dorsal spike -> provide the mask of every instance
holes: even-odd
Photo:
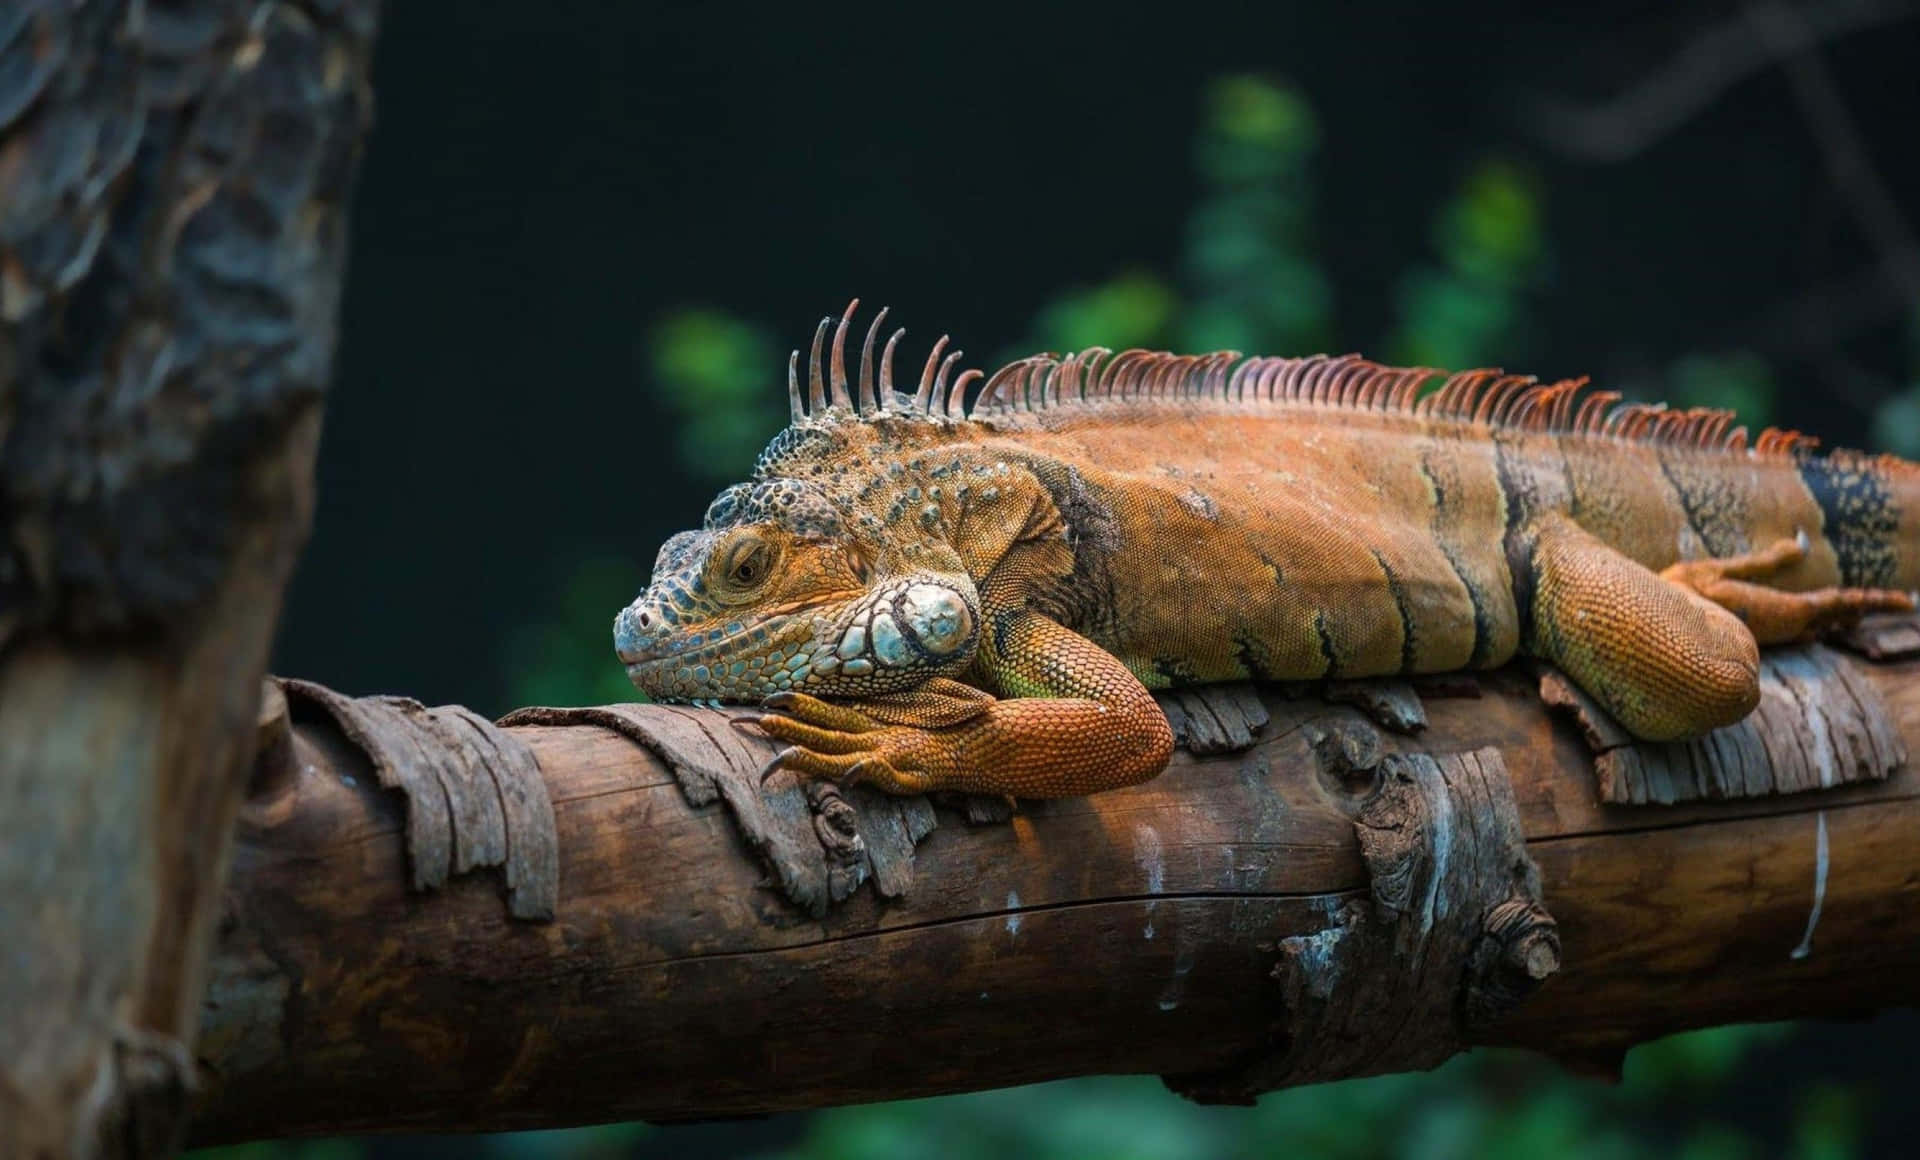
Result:
[[[1149,384],[1152,364],[1152,352],[1141,349],[1130,352],[1133,356],[1123,369],[1120,379],[1122,397],[1132,399],[1146,397]]]
[[[1330,398],[1337,405],[1343,407],[1356,407],[1361,385],[1372,369],[1372,364],[1363,359],[1354,358],[1346,361],[1336,371],[1329,381]]]
[[[823,411],[826,405],[826,396],[824,390],[822,359],[825,335],[833,320],[830,316],[822,318],[816,329],[811,350],[809,369],[809,411],[816,415]]]
[[[997,406],[1009,412],[1016,412],[1022,409],[1021,403],[1024,397],[1026,380],[1031,372],[1034,355],[1012,363],[1011,372],[1000,384],[999,393],[995,399]]]
[[[899,328],[891,335],[884,348],[879,371],[878,409],[882,411],[888,410],[892,405],[892,397],[895,392],[893,377],[893,371],[895,351],[900,341],[906,333],[905,328]]]
[[[1250,387],[1251,394],[1264,404],[1272,404],[1275,400],[1278,384],[1285,372],[1285,368],[1292,360],[1279,357],[1268,357],[1260,361],[1260,366]]]
[[[1440,389],[1426,400],[1429,412],[1433,417],[1465,421],[1470,419],[1482,385],[1498,377],[1501,372],[1491,369],[1475,369],[1453,373],[1445,382]]]
[[[935,344],[927,357],[913,402],[913,411],[924,414],[928,412],[935,373],[943,351],[951,337],[947,335],[942,335]]]
[[[1173,394],[1184,401],[1189,401],[1197,397],[1198,391],[1197,372],[1201,359],[1194,357],[1177,357],[1168,360],[1169,364],[1166,373],[1171,385]]]
[[[1078,354],[1071,354],[1057,361],[1049,370],[1044,389],[1044,402],[1047,407],[1057,406],[1067,401],[1073,373],[1073,365]]]
[[[1348,385],[1346,395],[1351,406],[1361,410],[1372,410],[1376,408],[1387,384],[1392,381],[1391,371],[1370,362],[1362,373],[1358,374]]]
[[[1085,352],[1074,352],[1062,360],[1055,368],[1056,385],[1055,389],[1056,401],[1068,403],[1077,403],[1081,401],[1079,382]]]
[[[1273,404],[1283,400],[1292,377],[1300,366],[1300,360],[1282,358],[1272,358],[1267,361],[1256,390],[1264,403]]]
[[[1310,366],[1303,368],[1301,375],[1290,392],[1291,397],[1310,404],[1318,404],[1324,400],[1327,381],[1339,369],[1340,361],[1333,358],[1317,357],[1310,361]]]
[[[1131,399],[1143,399],[1147,397],[1151,381],[1151,353],[1143,350],[1136,353],[1135,357],[1127,363],[1122,374],[1120,383],[1124,397]]]
[[[787,383],[791,421],[797,422],[805,417],[805,413],[798,383],[798,363],[799,353],[796,348],[790,354]]]
[[[1103,364],[1112,353],[1109,348],[1095,346],[1081,352],[1082,368],[1079,378],[1079,387],[1082,397],[1089,400],[1096,400],[1102,397],[1098,390]]]
[[[1190,360],[1179,356],[1167,355],[1163,357],[1160,374],[1161,393],[1165,396],[1183,400],[1190,395],[1189,382],[1189,374]]]
[[[1603,430],[1610,410],[1620,399],[1620,393],[1612,391],[1596,391],[1586,396],[1572,420],[1572,430],[1577,433],[1597,434]]]
[[[1558,383],[1560,394],[1556,397],[1550,420],[1552,427],[1559,431],[1569,430],[1574,406],[1582,390],[1589,381],[1586,375]]]
[[[859,371],[859,393],[858,406],[862,413],[871,414],[878,409],[874,386],[874,346],[877,334],[888,312],[888,307],[883,307],[875,317],[866,334],[862,348]]]
[[[1432,368],[1418,367],[1407,369],[1395,391],[1391,407],[1411,409],[1419,399],[1421,390],[1438,372]]]
[[[929,413],[933,415],[942,415],[946,413],[948,406],[947,394],[949,373],[953,365],[964,353],[957,349],[947,355],[940,365],[936,374],[930,399]]]
[[[1702,435],[1701,446],[1708,447],[1720,445],[1728,428],[1735,419],[1735,413],[1729,410],[1723,410],[1718,412]]]
[[[1523,389],[1509,401],[1500,423],[1523,431],[1547,431],[1553,388],[1536,384]]]
[[[1036,356],[1029,360],[1029,365],[1019,384],[1019,393],[1015,404],[1020,410],[1031,412],[1044,409],[1048,382],[1055,359],[1050,351]]]
[[[846,334],[852,318],[859,305],[859,298],[853,298],[849,304],[835,329],[831,349],[829,371],[829,391],[832,405],[851,408],[853,404],[848,388],[845,360],[845,344]]]
[[[1126,399],[1128,380],[1126,376],[1128,367],[1135,362],[1142,352],[1136,349],[1127,349],[1119,352],[1109,359],[1102,371],[1100,389],[1103,396],[1111,398]]]
[[[1186,356],[1172,360],[1169,373],[1177,393],[1183,400],[1194,400],[1201,396],[1204,379],[1205,356]]]
[[[964,419],[967,415],[965,404],[965,395],[967,387],[975,380],[984,378],[984,372],[977,369],[968,369],[960,374],[953,383],[947,407],[947,416],[951,419]]]
[[[1154,352],[1143,352],[1141,357],[1130,370],[1133,381],[1133,391],[1136,396],[1149,399],[1157,398],[1158,392],[1160,364],[1158,357]]]
[[[1349,370],[1343,375],[1339,397],[1340,405],[1355,408],[1364,408],[1368,406],[1369,385],[1378,369],[1377,365],[1365,360],[1357,360]]]
[[[1618,409],[1609,418],[1608,433],[1629,440],[1639,438],[1654,419],[1666,409],[1664,404],[1633,403]]]
[[[976,417],[984,410],[990,411],[1000,405],[1001,398],[1007,394],[1009,381],[1015,376],[1023,372],[1026,359],[1021,359],[1005,365],[995,372],[987,381],[976,399],[971,415]]]
[[[1036,377],[1042,373],[1043,360],[1042,356],[1035,356],[1027,361],[1020,376],[1012,384],[1014,392],[1012,402],[1016,411],[1033,411],[1033,394]]]
[[[1480,424],[1499,423],[1506,408],[1518,392],[1530,386],[1534,381],[1531,377],[1501,374],[1482,393],[1473,415],[1473,421]]]
[[[1243,361],[1233,368],[1225,386],[1225,396],[1236,401],[1245,401],[1248,381],[1257,369],[1260,359],[1251,358]]]

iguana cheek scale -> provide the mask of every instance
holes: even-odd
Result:
[[[787,745],[771,768],[902,792],[961,790],[1039,797],[1079,795],[1150,779],[1167,764],[1173,737],[1149,690],[1205,682],[1415,674],[1492,667],[1525,653],[1555,663],[1637,736],[1658,741],[1698,735],[1743,718],[1757,703],[1758,646],[1799,639],[1872,610],[1909,608],[1920,581],[1920,468],[1889,456],[1814,452],[1808,437],[1770,429],[1751,442],[1727,412],[1620,403],[1618,395],[1480,369],[1447,376],[1350,357],[1272,358],[1096,350],[1017,361],[993,375],[966,406],[973,371],[951,378],[959,354],[937,344],[911,397],[893,389],[894,334],[876,359],[879,318],[867,332],[855,388],[845,372],[850,306],[821,361],[831,318],[816,331],[804,400],[795,355],[788,372],[793,423],[760,456],[751,481],[723,491],[701,528],[663,546],[650,587],[615,619],[615,646],[637,687],[663,701],[764,703],[758,727]]]

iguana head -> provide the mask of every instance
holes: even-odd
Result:
[[[867,695],[911,688],[932,676],[953,673],[970,659],[978,637],[978,596],[965,574],[901,564],[902,555],[885,543],[856,538],[822,489],[807,480],[775,479],[730,487],[709,508],[703,530],[675,535],[661,548],[649,588],[615,617],[615,647],[634,684],[655,700],[686,702],[757,702],[774,693],[791,690],[831,696]]]
[[[675,535],[660,549],[650,587],[616,616],[615,648],[635,685],[657,701],[755,702],[788,689],[829,696],[869,695],[913,688],[933,676],[954,674],[970,661],[979,636],[979,597],[957,555],[940,540],[927,513],[938,510],[939,486],[914,479],[901,466],[904,453],[949,435],[947,376],[959,352],[942,357],[944,338],[928,358],[916,397],[894,394],[891,362],[899,331],[876,361],[873,348],[885,310],[874,321],[861,352],[858,399],[849,391],[844,342],[857,300],[840,320],[824,377],[821,354],[830,318],[814,334],[807,401],[800,394],[797,352],[789,364],[788,393],[794,423],[774,439],[755,465],[755,481],[726,489],[709,507],[702,530]],[[971,371],[952,385],[958,398]]]

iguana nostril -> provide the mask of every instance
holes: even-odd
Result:
[[[650,627],[650,618],[649,614],[643,611],[637,615],[638,626],[644,629]]]
[[[647,613],[639,612],[629,605],[616,616],[613,633],[615,649],[623,662],[631,664],[640,662],[644,658],[646,651],[642,632],[649,624]]]

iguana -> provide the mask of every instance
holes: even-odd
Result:
[[[1694,737],[1742,718],[1757,704],[1758,645],[1796,640],[1874,610],[1910,609],[1920,580],[1920,467],[1888,456],[1813,452],[1812,438],[1770,428],[1750,443],[1729,412],[1620,402],[1618,394],[1479,369],[1455,374],[1382,366],[1357,356],[1293,358],[1101,350],[1026,358],[999,370],[966,402],[979,371],[952,375],[961,353],[936,343],[911,397],[893,391],[896,331],[874,358],[884,310],[867,331],[854,394],[845,369],[850,306],[821,360],[830,317],[815,332],[804,401],[796,351],[787,365],[792,422],[760,455],[750,482],[726,488],[707,509],[703,530],[675,535],[660,549],[651,586],[615,619],[615,648],[637,687],[661,701],[761,703],[757,727],[787,745],[767,768],[903,793],[961,790],[1031,797],[1074,796],[1145,781],[1167,764],[1174,737],[1149,691],[1206,682],[1418,674],[1495,667],[1522,653],[1556,664],[1639,738]]]

